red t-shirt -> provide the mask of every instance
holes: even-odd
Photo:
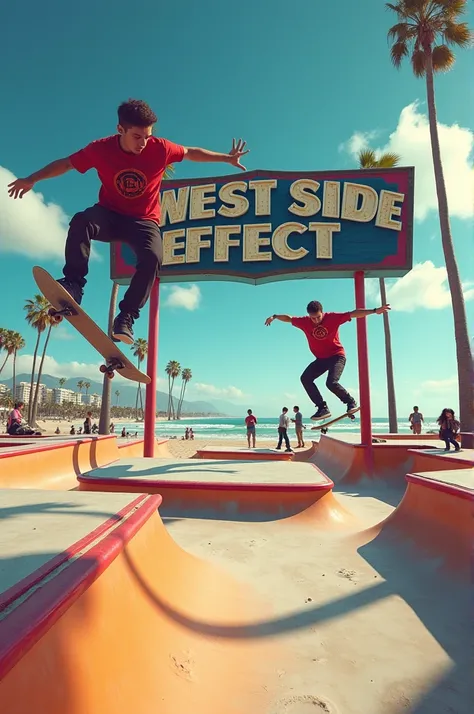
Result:
[[[102,185],[99,194],[99,204],[113,211],[140,219],[160,221],[160,210],[159,193],[164,172],[168,165],[182,161],[184,157],[184,147],[162,138],[151,137],[140,155],[126,152],[120,147],[119,136],[115,135],[94,141],[70,156],[71,165],[80,173],[84,173],[92,168],[96,169]]]
[[[256,425],[257,421],[256,417],[252,414],[253,415],[249,415],[245,418],[245,422],[248,428]]]
[[[314,324],[309,316],[301,317],[292,317],[291,324],[304,332],[307,338],[309,347],[314,356],[322,359],[337,355],[345,355],[344,349],[339,339],[339,326],[351,320],[350,312],[340,313],[334,313],[326,312],[321,322],[317,325]]]

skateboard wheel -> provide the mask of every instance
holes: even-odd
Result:
[[[114,375],[114,372],[112,371],[107,371],[107,376],[109,379],[113,379]]]
[[[99,369],[101,373],[106,373],[107,371],[107,366],[105,365],[100,365]]]

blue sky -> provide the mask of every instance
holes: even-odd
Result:
[[[28,368],[35,337],[24,321],[23,301],[37,292],[30,270],[35,263],[60,276],[67,219],[96,200],[99,183],[93,170],[84,176],[74,173],[36,185],[36,195],[14,202],[5,194],[7,183],[116,130],[116,105],[130,96],[147,100],[159,115],[158,133],[181,144],[228,151],[233,136],[243,136],[251,150],[246,163],[248,169],[315,170],[354,168],[356,152],[362,145],[397,150],[406,165],[416,166],[416,219],[414,235],[414,272],[389,288],[398,411],[407,416],[415,402],[431,416],[449,404],[457,407],[456,364],[452,314],[445,277],[429,150],[424,81],[414,79],[407,64],[400,72],[391,67],[386,31],[396,21],[379,0],[365,0],[362,6],[349,0],[329,4],[303,0],[296,6],[277,0],[271,6],[243,0],[236,11],[210,0],[164,4],[144,0],[137,7],[123,1],[97,4],[88,0],[64,12],[64,4],[54,0],[45,8],[29,1],[10,5],[4,14],[2,49],[11,62],[0,80],[3,102],[0,148],[0,246],[2,269],[0,292],[5,310],[1,326],[21,331],[27,343],[18,367]],[[302,315],[309,299],[319,299],[328,310],[341,311],[355,307],[351,280],[285,281],[257,287],[235,283],[206,282],[163,289],[160,319],[159,369],[161,377],[167,360],[176,359],[194,372],[188,398],[225,399],[270,417],[284,404],[299,403],[306,415],[311,409],[298,377],[311,358],[303,333],[279,322],[266,329],[263,320],[275,311]],[[472,187],[473,112],[472,78],[474,53],[460,51],[454,70],[436,80],[438,117],[456,254],[465,285],[469,325],[474,325],[474,255]],[[58,376],[97,376],[97,354],[71,327],[61,325],[52,341],[45,370]],[[107,247],[99,245],[91,264],[84,306],[98,323],[106,324],[110,287]],[[373,415],[385,415],[386,405],[382,318],[368,320]],[[356,330],[354,322],[340,329],[349,359],[342,383],[357,388]],[[229,174],[227,165],[182,163],[176,167],[176,178]],[[135,331],[146,338],[148,312],[144,310]],[[368,284],[368,305],[380,302],[373,284]],[[332,396],[327,400],[334,411],[341,408]],[[474,27],[473,6],[467,19]]]

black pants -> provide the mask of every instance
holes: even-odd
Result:
[[[328,373],[326,384],[327,388],[337,396],[343,403],[347,404],[352,398],[345,388],[339,384],[339,380],[343,372],[346,362],[345,356],[341,355],[337,355],[329,358],[317,359],[309,365],[302,374],[300,380],[309,397],[317,407],[321,407],[325,403],[321,394],[314,381],[327,371]]]
[[[442,438],[445,442],[446,450],[450,450],[450,443],[454,446],[457,451],[460,447],[457,441],[456,441],[454,432],[449,429],[443,429],[441,435]]]
[[[162,240],[159,226],[155,221],[137,219],[117,213],[96,204],[81,212],[75,214],[71,220],[65,248],[66,263],[63,272],[67,279],[83,287],[86,283],[91,244],[91,239],[108,243],[116,241],[127,243],[137,256],[136,270],[129,287],[119,305],[121,311],[131,313],[134,318],[139,318],[139,311],[146,303],[162,262]]]
[[[279,427],[278,429],[279,437],[277,448],[281,448],[283,440],[285,440],[285,443],[286,449],[290,449],[290,443],[287,432],[287,429],[283,427]]]

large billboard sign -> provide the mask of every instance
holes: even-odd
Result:
[[[364,270],[368,277],[400,277],[412,268],[414,168],[403,168],[317,172],[288,172],[256,171],[211,178],[164,181],[161,194],[163,250],[163,262],[160,275],[163,282],[211,280],[241,281],[256,284],[286,279],[352,277],[355,271]],[[129,245],[116,243],[111,246],[111,278],[121,284],[129,284],[137,261]]]

